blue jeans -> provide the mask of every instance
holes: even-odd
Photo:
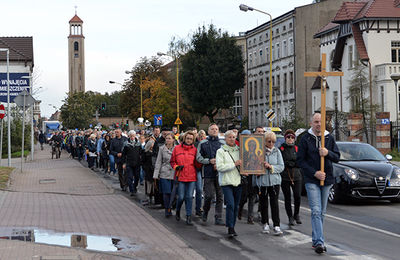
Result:
[[[141,165],[140,168],[140,183],[142,184],[144,180],[145,173]]]
[[[196,209],[195,207],[196,213],[199,212],[200,212],[202,203],[202,180],[201,171],[198,171],[197,174],[196,189],[196,197],[195,195],[196,203]]]
[[[235,226],[236,220],[238,213],[239,206],[241,198],[242,186],[240,185],[236,187],[231,185],[227,185],[225,186],[221,186],[226,204],[226,226],[232,228]]]
[[[114,156],[110,154],[109,156],[110,166],[110,172],[116,173],[115,164],[115,158]]]
[[[312,243],[314,246],[319,245],[324,245],[323,226],[324,217],[326,213],[329,191],[332,185],[319,186],[313,183],[305,183],[305,186],[307,193],[309,204],[311,211],[312,236]]]
[[[186,215],[187,216],[191,216],[192,211],[193,191],[195,186],[195,182],[179,182],[178,185],[178,196],[176,208],[177,211],[181,211],[180,210],[184,200],[185,201]]]

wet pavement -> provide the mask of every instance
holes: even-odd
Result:
[[[95,173],[78,162],[69,158],[63,153],[61,159],[51,160],[46,150],[35,154],[35,161],[26,163],[21,174],[18,169],[12,173],[10,185],[7,190],[0,191],[0,259],[37,259],[74,259],[204,259],[184,241],[147,213],[119,191],[114,191],[108,180],[101,178]]]

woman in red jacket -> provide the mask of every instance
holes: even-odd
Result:
[[[200,164],[196,160],[197,149],[194,145],[195,135],[192,131],[189,131],[184,134],[183,143],[175,147],[172,154],[170,162],[173,169],[175,169],[175,175],[178,181],[178,198],[176,208],[176,220],[179,221],[180,219],[180,210],[184,200],[185,200],[186,216],[187,217],[186,222],[187,225],[192,225],[191,217],[192,209],[192,196],[195,185],[197,179],[197,175],[196,168],[200,168]]]

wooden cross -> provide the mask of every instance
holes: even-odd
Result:
[[[326,78],[329,76],[344,76],[343,72],[335,71],[331,72],[327,72],[326,69],[326,54],[324,53],[322,54],[321,71],[317,72],[304,72],[304,76],[307,77],[321,77],[321,148],[325,148],[325,139],[324,135],[326,127]],[[321,156],[320,163],[322,172],[325,172],[324,167],[324,158],[325,157]],[[320,181],[320,186],[324,186],[324,181]]]

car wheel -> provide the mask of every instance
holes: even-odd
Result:
[[[328,201],[333,204],[336,204],[341,202],[342,200],[342,198],[340,194],[339,195],[339,190],[337,184],[334,184],[330,189],[328,197]]]

